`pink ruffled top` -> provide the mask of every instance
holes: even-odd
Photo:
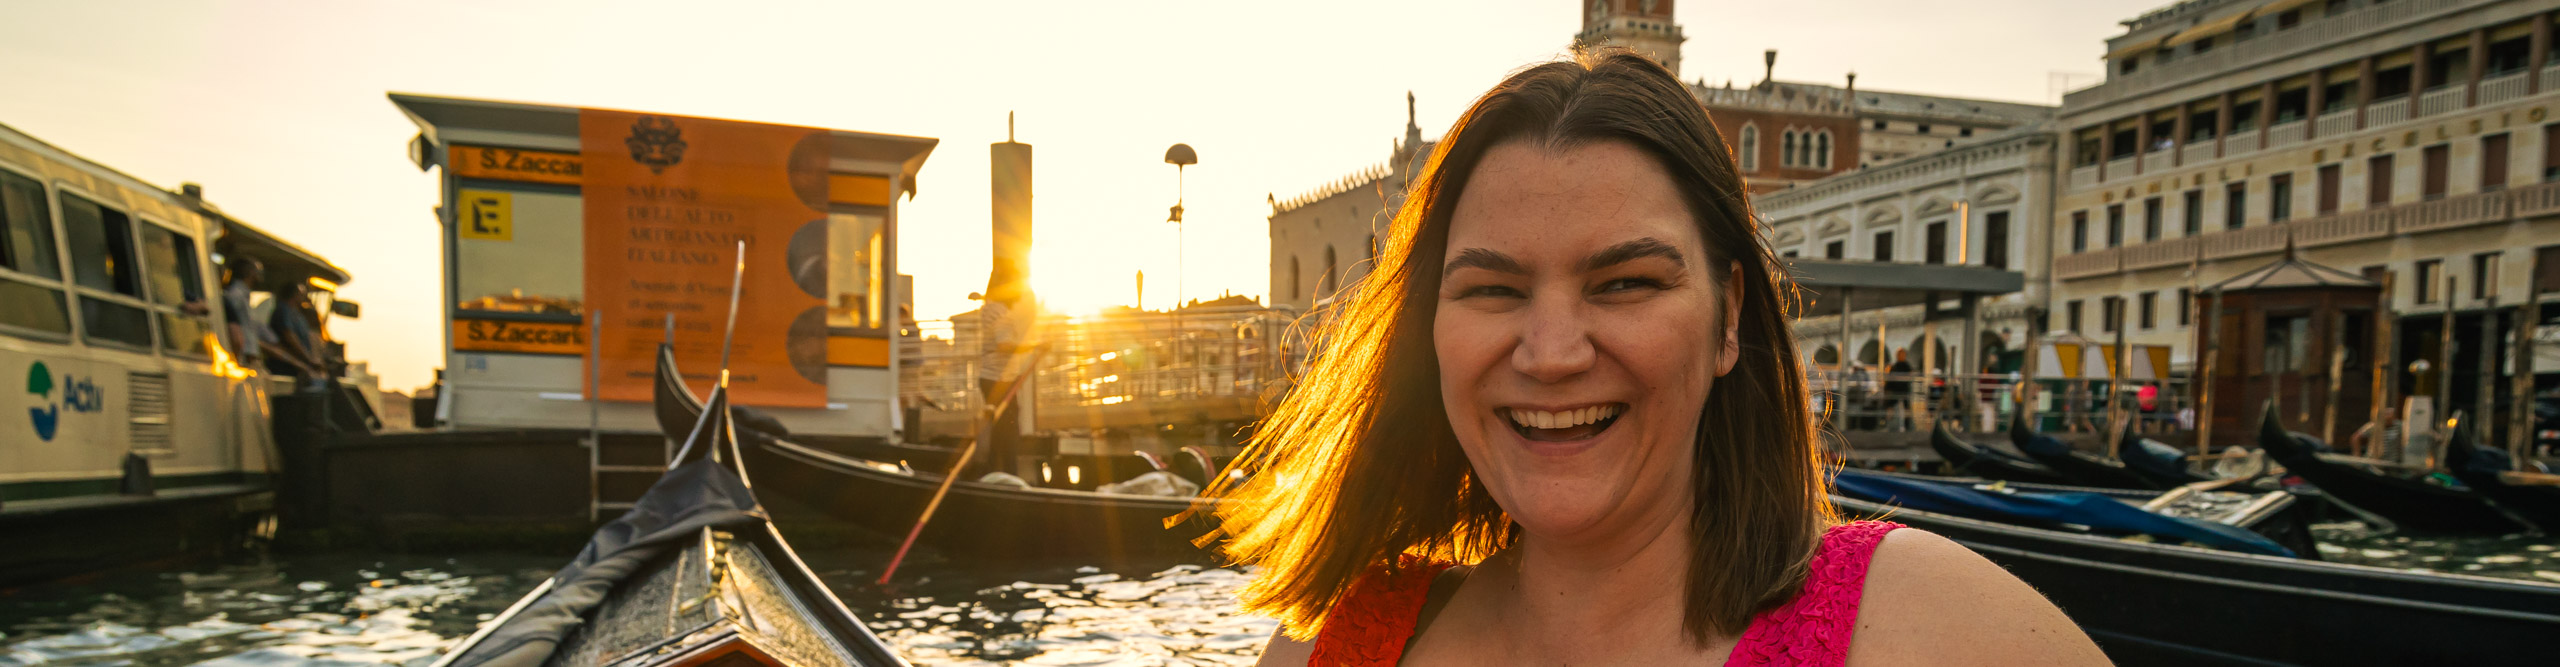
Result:
[[[1862,521],[1839,525],[1826,531],[1813,557],[1803,590],[1787,603],[1758,615],[1744,632],[1725,663],[1732,666],[1779,665],[1825,667],[1844,666],[1871,555],[1886,533],[1904,526],[1892,522]],[[1432,581],[1452,564],[1428,563],[1408,557],[1395,568],[1377,568],[1355,582],[1347,596],[1332,608],[1312,647],[1311,665],[1333,666],[1390,667],[1399,662],[1427,601]]]

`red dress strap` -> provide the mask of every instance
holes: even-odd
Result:
[[[1433,583],[1453,563],[1431,562],[1407,554],[1396,568],[1378,567],[1360,577],[1345,596],[1331,607],[1313,644],[1309,664],[1327,666],[1393,667],[1400,659],[1418,623]]]
[[[1874,550],[1888,532],[1905,526],[1896,523],[1877,521],[1859,521],[1836,526],[1826,531],[1812,559],[1804,589],[1792,600],[1755,618],[1727,659],[1727,666],[1782,665],[1817,667],[1838,667],[1845,664],[1869,564]]]

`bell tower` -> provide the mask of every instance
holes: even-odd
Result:
[[[1576,49],[1610,46],[1626,47],[1660,63],[1676,77],[1680,74],[1680,46],[1686,39],[1679,24],[1673,19],[1673,0],[1577,0],[1582,18],[1582,28],[1575,36],[1574,45]]]

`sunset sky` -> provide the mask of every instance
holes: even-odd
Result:
[[[1135,271],[1148,273],[1148,307],[1167,306],[1175,280],[1174,169],[1160,160],[1168,144],[1189,142],[1201,159],[1188,173],[1188,295],[1266,292],[1266,193],[1286,198],[1383,160],[1404,126],[1406,91],[1414,92],[1425,137],[1436,138],[1474,96],[1517,67],[1561,56],[1579,25],[1577,0],[1194,2],[543,2],[168,2],[0,0],[0,122],[163,187],[198,181],[225,211],[330,258],[356,276],[342,294],[365,305],[364,318],[332,329],[394,389],[423,385],[441,362],[436,182],[403,157],[414,128],[383,97],[389,91],[652,111],[941,138],[912,201],[902,203],[900,256],[927,319],[967,310],[988,269],[987,143],[1004,140],[1006,112],[1017,112],[1017,139],[1037,146],[1035,286],[1050,306],[1076,312],[1131,302]],[[2168,0],[1810,0],[1778,3],[1688,1],[1677,6],[1687,34],[1683,78],[1746,84],[1760,76],[1762,49],[1780,49],[1779,79],[1835,83],[1854,70],[1862,88],[2053,103],[2056,72],[2095,82],[2105,39],[2125,20]]]

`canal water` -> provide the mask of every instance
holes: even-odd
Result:
[[[367,555],[338,553],[259,557],[169,571],[124,573],[0,598],[0,665],[175,667],[423,665],[546,578],[569,554]],[[867,538],[804,540],[798,545],[813,569],[883,637],[920,666],[1012,663],[1058,665],[1217,665],[1250,663],[1276,624],[1235,610],[1234,594],[1252,572],[1173,562],[1132,564],[1109,570],[1069,562],[965,566],[919,551],[888,589],[871,585],[888,554],[887,544]],[[2527,537],[2438,539],[2372,534],[2359,523],[2317,525],[2323,558],[2333,561],[2560,583],[2560,540]]]

